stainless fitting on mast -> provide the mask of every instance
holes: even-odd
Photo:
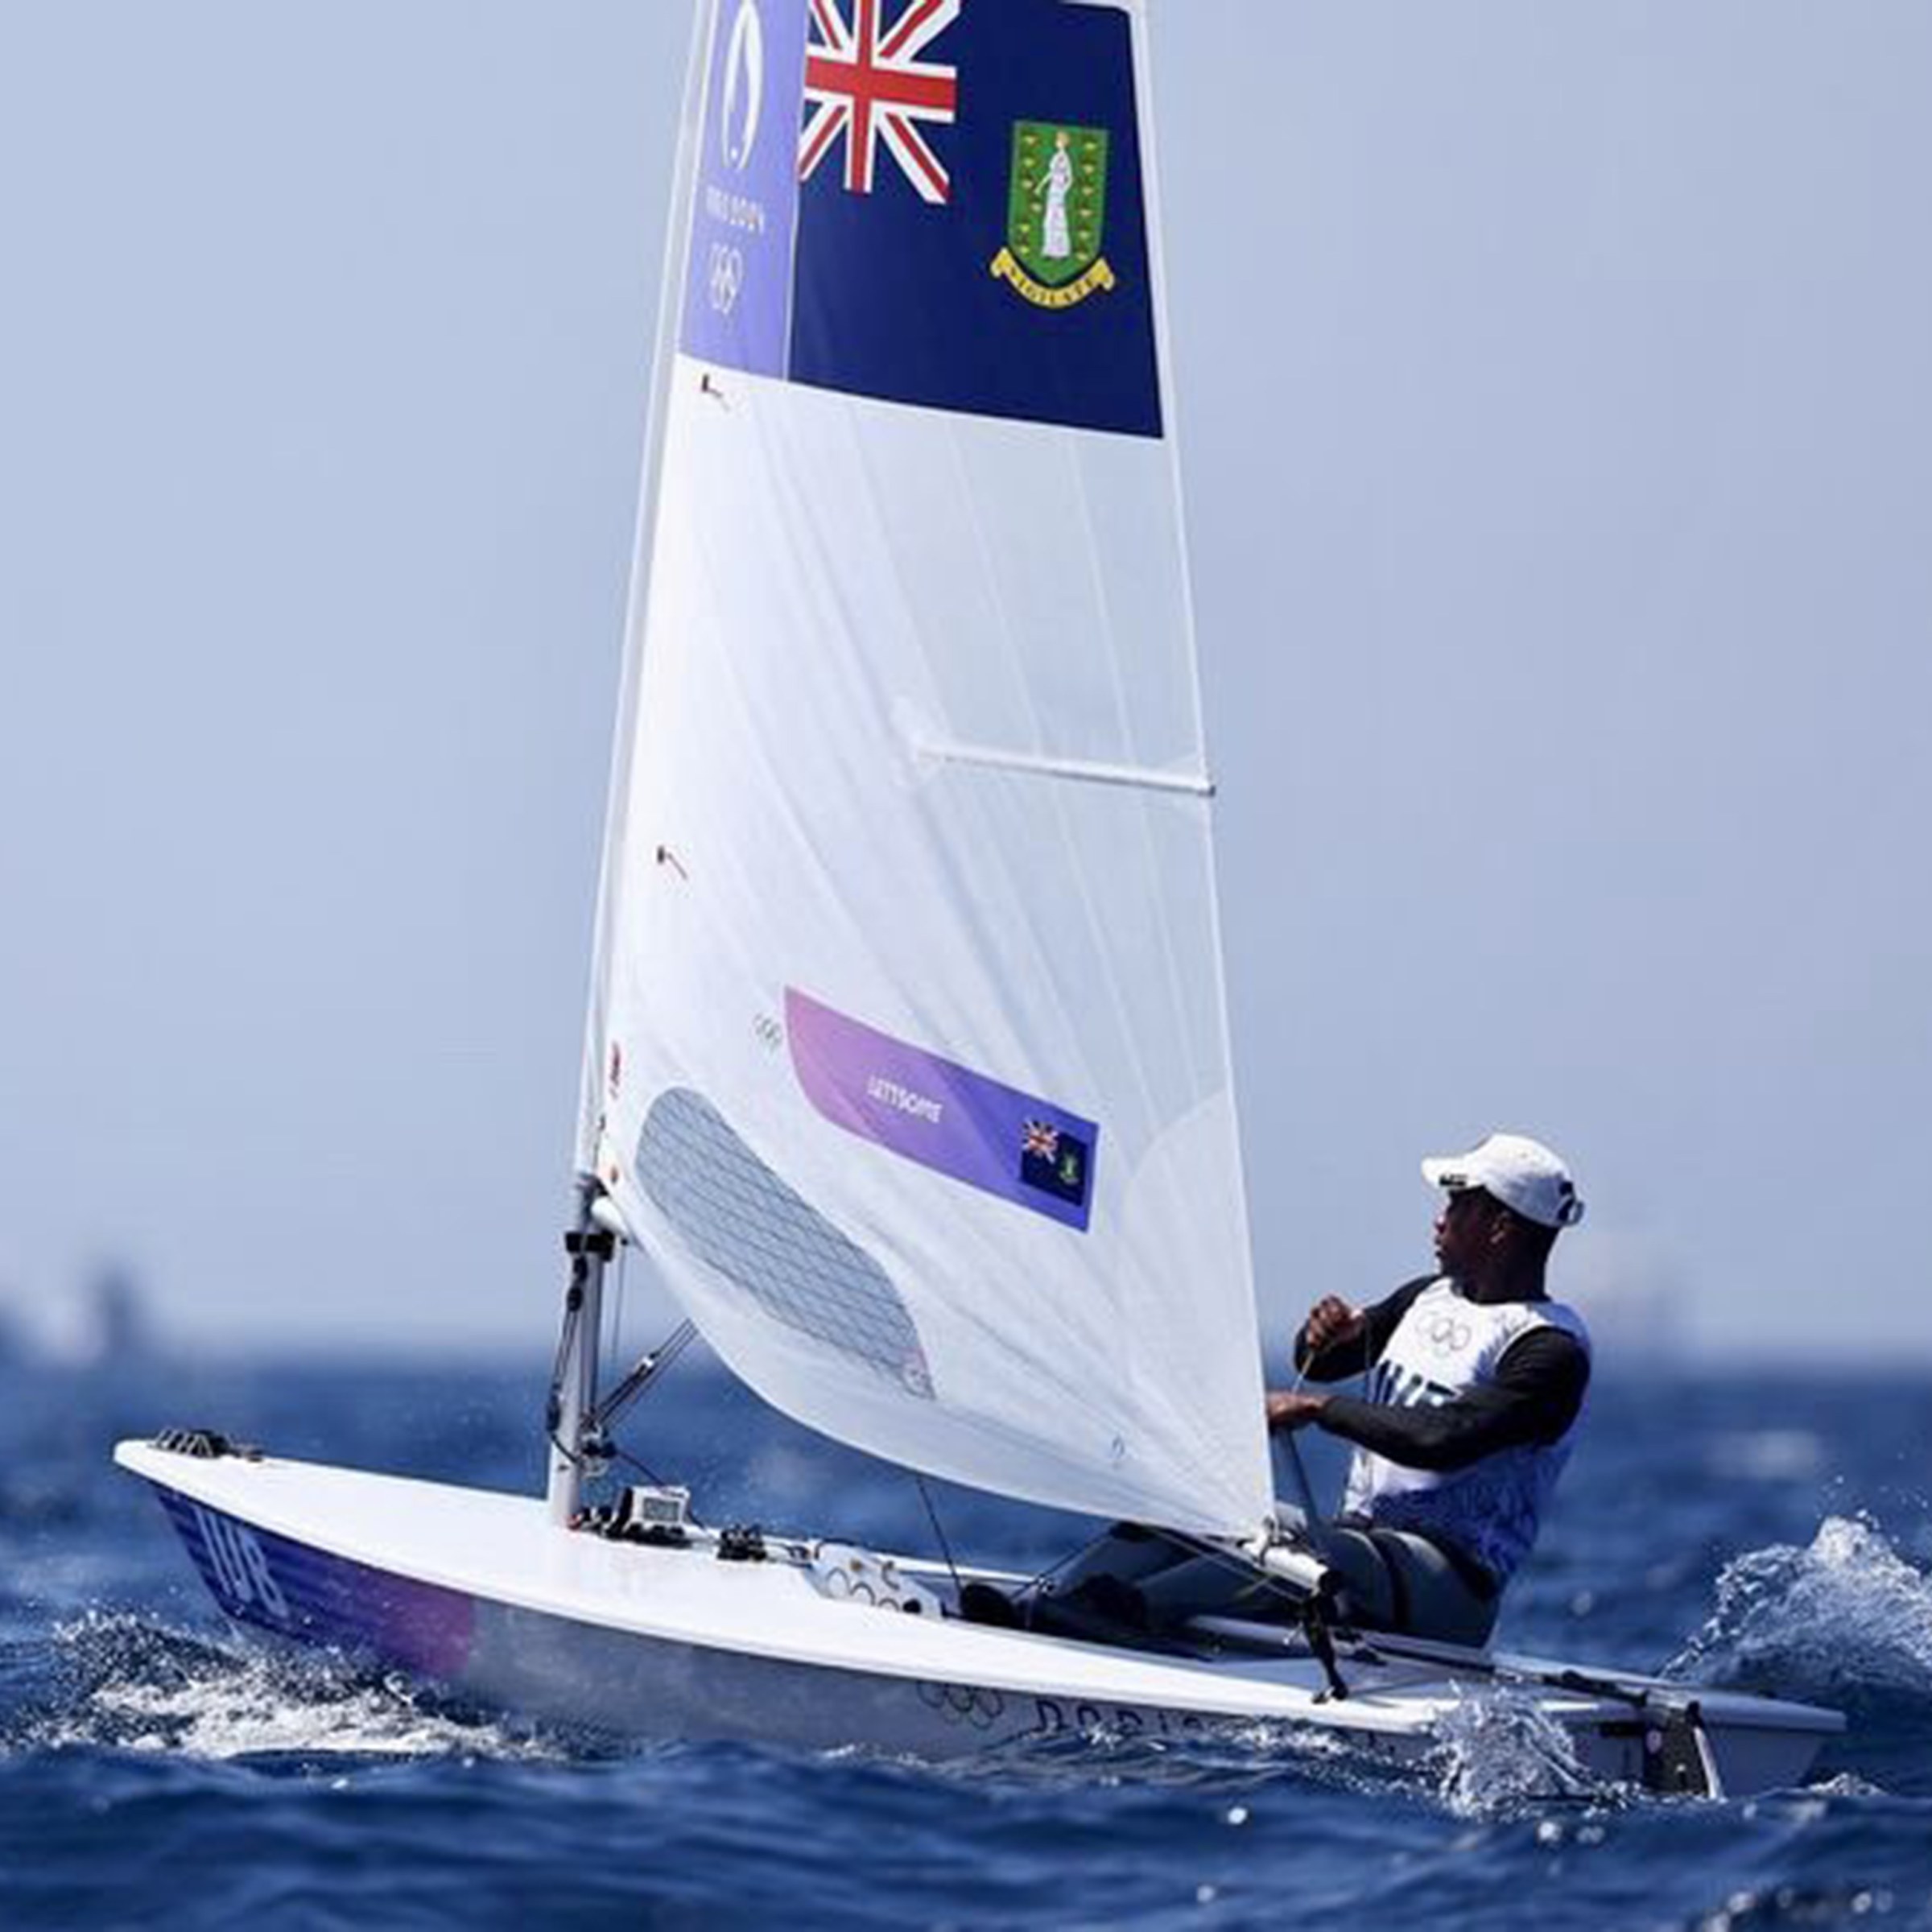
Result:
[[[547,1494],[550,1521],[558,1527],[569,1527],[582,1507],[585,1425],[596,1402],[605,1270],[615,1250],[617,1236],[598,1210],[604,1199],[600,1183],[588,1178],[581,1183],[578,1220],[564,1239],[571,1265],[555,1376],[549,1397],[547,1430],[550,1448]]]

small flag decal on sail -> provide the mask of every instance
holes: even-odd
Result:
[[[794,989],[787,989],[786,1034],[799,1084],[817,1113],[839,1127],[907,1160],[1080,1232],[1089,1227],[1099,1127],[1079,1115],[845,1016]]]
[[[1089,1147],[1075,1135],[1038,1121],[1029,1121],[1022,1141],[1020,1177],[1025,1185],[1064,1202],[1080,1206],[1086,1199]]]

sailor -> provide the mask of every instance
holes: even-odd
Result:
[[[1581,1220],[1584,1208],[1563,1160],[1534,1139],[1497,1133],[1465,1154],[1425,1160],[1423,1176],[1448,1197],[1434,1226],[1438,1273],[1414,1280],[1365,1311],[1330,1296],[1311,1311],[1294,1352],[1302,1379],[1323,1385],[1366,1373],[1363,1397],[1288,1389],[1267,1396],[1269,1426],[1278,1431],[1316,1426],[1355,1446],[1341,1511],[1333,1524],[1297,1525],[1298,1534],[1334,1571],[1357,1622],[1468,1645],[1487,1641],[1506,1584],[1529,1554],[1578,1431],[1591,1371],[1590,1340],[1580,1315],[1547,1294],[1546,1265],[1558,1233]]]
[[[1367,1310],[1327,1297],[1312,1309],[1295,1345],[1301,1380],[1325,1384],[1366,1373],[1363,1397],[1290,1389],[1267,1395],[1268,1424],[1279,1432],[1316,1426],[1355,1445],[1341,1511],[1331,1522],[1278,1505],[1285,1542],[1261,1566],[1154,1528],[1120,1524],[1026,1604],[1009,1604],[992,1589],[970,1585],[967,1616],[1104,1638],[1125,1629],[1182,1637],[1195,1618],[1291,1620],[1318,1591],[1341,1622],[1472,1647],[1488,1642],[1506,1584],[1529,1553],[1578,1430],[1591,1370],[1590,1341],[1582,1318],[1546,1294],[1546,1266],[1557,1235],[1584,1212],[1566,1163],[1547,1147],[1522,1136],[1496,1133],[1466,1154],[1425,1160],[1423,1177],[1447,1195],[1434,1228],[1437,1272],[1411,1281]]]

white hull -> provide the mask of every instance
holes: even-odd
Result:
[[[1342,1658],[1348,1697],[1327,1697],[1323,1668],[1306,1653],[1195,1661],[862,1606],[824,1596],[805,1567],[786,1560],[724,1563],[708,1551],[642,1547],[554,1527],[539,1501],[270,1459],[201,1459],[125,1442],[116,1460],[154,1484],[217,1602],[229,1615],[284,1635],[377,1658],[494,1709],[621,1736],[758,1740],[814,1748],[854,1747],[940,1760],[1064,1734],[1178,1738],[1257,1725],[1314,1726],[1364,1752],[1402,1758],[1426,1751],[1469,1692],[1499,1670],[1550,1677],[1562,1667],[1499,1657],[1425,1665]],[[1805,1707],[1619,1676],[1616,1698],[1540,1683],[1534,1701],[1568,1732],[1581,1766],[1598,1778],[1657,1781],[1659,1713],[1642,1713],[1633,1701],[1648,1686],[1676,1710],[1698,1700],[1705,1784],[1734,1794],[1794,1784],[1843,1720]]]

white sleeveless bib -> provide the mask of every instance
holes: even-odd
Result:
[[[1555,1444],[1520,1446],[1498,1451],[1459,1470],[1441,1472],[1412,1468],[1358,1447],[1350,1465],[1342,1513],[1381,1528],[1411,1530],[1437,1538],[1472,1558],[1501,1583],[1520,1566],[1536,1540],[1544,1509],[1569,1458],[1582,1417],[1582,1409],[1569,1430]],[[1440,1406],[1493,1381],[1503,1356],[1515,1341],[1539,1328],[1553,1327],[1571,1335],[1588,1354],[1589,1334],[1580,1316],[1564,1304],[1548,1301],[1481,1304],[1468,1301],[1445,1276],[1421,1292],[1399,1323],[1369,1378],[1365,1399],[1383,1406]]]

